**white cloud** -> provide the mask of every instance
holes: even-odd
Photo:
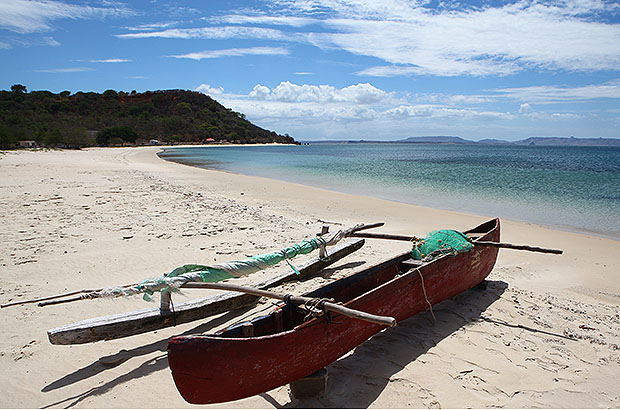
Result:
[[[162,23],[158,23],[144,24],[136,26],[130,27],[126,27],[124,28],[130,31],[148,31],[162,29],[170,27],[175,25],[179,23],[175,22],[164,22]]]
[[[122,63],[134,61],[130,59],[113,58],[109,58],[111,59],[97,59],[89,60],[89,62],[94,63]]]
[[[225,90],[221,87],[213,88],[207,84],[200,84],[196,89],[196,91],[200,92],[213,97],[214,96],[219,96],[223,94]]]
[[[428,105],[403,105],[387,110],[385,114],[398,118],[411,118],[418,117],[441,118],[450,118],[454,117],[469,118],[475,118],[496,119],[509,120],[514,118],[514,115],[506,112],[489,111],[466,109],[460,109],[446,106]]]
[[[386,102],[392,95],[367,83],[362,83],[338,89],[332,86],[326,85],[309,85],[307,84],[299,85],[286,81],[281,83],[273,89],[259,84],[257,84],[249,95],[251,98],[277,101],[290,102],[342,103],[359,104],[373,104]]]
[[[570,113],[563,113],[557,112],[553,113],[545,112],[529,112],[524,115],[532,120],[543,121],[559,121],[581,119],[586,118],[586,115],[582,114]]]
[[[61,45],[59,42],[52,37],[44,37],[43,40],[45,44],[50,46],[57,47]]]
[[[209,27],[182,29],[178,28],[159,31],[121,34],[115,36],[119,38],[129,39],[150,38],[198,39],[221,39],[244,38],[290,41],[297,35],[293,34],[289,35],[278,30],[269,28],[251,27],[222,26],[218,27]]]
[[[225,106],[247,115],[248,119],[258,125],[282,133],[288,133],[299,139],[343,138],[392,139],[414,135],[458,135],[469,138],[524,138],[530,130],[566,130],[567,135],[577,135],[575,129],[583,129],[584,136],[588,136],[588,124],[604,120],[595,114],[584,112],[557,112],[531,109],[534,102],[522,103],[520,112],[508,112],[514,105],[502,95],[414,94],[403,98],[369,84],[362,83],[340,88],[328,85],[296,84],[285,80],[273,88],[262,84],[256,84],[248,93],[236,94],[227,92],[222,88],[203,83],[196,90],[209,95]],[[613,122],[616,116],[612,115],[605,123]]]
[[[2,42],[0,42],[0,49],[10,49],[13,47],[10,44]]]
[[[264,86],[260,84],[256,84],[253,89],[249,94],[250,98],[261,99],[267,99],[269,96],[271,92],[270,88],[266,86]]]
[[[67,18],[74,19],[82,19],[99,18],[109,16],[127,15],[132,13],[128,9],[120,7],[94,7],[70,4],[59,1],[49,0],[2,0],[0,3],[0,28],[6,29],[20,33],[28,33],[52,30],[50,23],[54,20]]]
[[[620,78],[606,83],[576,87],[544,86],[537,86],[514,88],[495,89],[491,91],[513,99],[534,102],[539,104],[543,104],[561,102],[567,102],[584,101],[604,98],[611,99],[620,99]]]
[[[407,75],[470,76],[508,75],[527,69],[582,71],[617,70],[620,65],[620,25],[601,22],[601,17],[611,19],[620,12],[620,6],[615,2],[599,0],[559,0],[542,2],[534,0],[516,0],[496,7],[488,5],[469,7],[455,3],[432,9],[423,7],[426,1],[389,0],[381,1],[353,0],[305,0],[290,2],[276,2],[271,4],[270,15],[237,14],[208,19],[215,26],[122,34],[118,34],[119,38],[192,38],[225,39],[235,38],[260,39],[307,43],[323,49],[342,50],[353,54],[374,57],[388,63],[359,70],[358,75],[387,77]],[[296,31],[280,30],[280,26],[292,27]],[[251,27],[259,24],[273,27]]]
[[[532,109],[530,104],[528,103],[524,103],[522,104],[521,104],[519,109],[519,113],[527,113],[531,112]]]
[[[216,50],[211,50],[189,53],[181,55],[173,55],[168,57],[198,60],[235,56],[256,55],[285,55],[289,54],[289,50],[281,47],[253,47],[251,48],[236,48]]]
[[[253,16],[247,15],[228,15],[223,17],[209,18],[205,19],[205,20],[216,23],[235,24],[252,24],[275,25],[281,25],[295,27],[301,27],[321,22],[313,18],[289,16],[277,16],[257,15]]]
[[[513,115],[508,113],[484,110],[464,109],[449,105],[431,104],[420,104],[416,105],[400,104],[403,100],[395,98],[393,94],[364,83],[338,88],[328,85],[294,84],[285,80],[273,89],[259,83],[246,95],[236,95],[225,93],[221,87],[213,88],[206,84],[199,85],[196,90],[215,97],[224,105],[247,114],[249,118],[260,119],[281,119],[300,124],[310,118],[314,120],[343,122],[354,121],[398,120],[432,118],[454,118],[513,119]]]
[[[71,67],[69,68],[65,68],[47,69],[33,70],[34,72],[47,73],[69,73],[84,72],[93,71],[94,69],[86,67]]]

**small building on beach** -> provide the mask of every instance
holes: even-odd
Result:
[[[39,145],[36,141],[32,140],[22,140],[20,141],[19,142],[19,147],[22,148],[35,148],[39,146]]]

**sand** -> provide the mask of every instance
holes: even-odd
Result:
[[[185,263],[210,263],[237,259],[287,246],[319,231],[324,221],[347,225],[385,221],[384,232],[421,235],[438,228],[467,229],[490,217],[448,212],[259,178],[199,169],[163,161],[156,156],[157,147],[69,151],[20,151],[0,154],[0,303],[39,297],[72,290],[130,283],[165,273]],[[438,408],[463,407],[620,407],[620,340],[620,241],[502,220],[502,241],[564,249],[562,256],[502,250],[486,291],[471,290],[435,306],[436,324],[427,311],[378,334],[329,367],[329,385],[324,398],[302,401],[290,399],[287,385],[261,395],[212,407],[245,408],[304,407]],[[173,335],[214,331],[258,311],[267,312],[273,304],[265,299],[251,311],[226,315],[119,340],[71,346],[51,346],[45,333],[48,329],[84,319],[149,307],[147,302],[135,299],[85,301],[42,308],[26,305],[2,309],[0,351],[1,383],[0,407],[35,408],[190,408],[177,392],[166,361],[166,340]],[[302,283],[283,284],[286,291],[301,293],[408,249],[408,243],[369,240],[361,250],[337,263],[327,274]],[[202,296],[205,292],[195,291],[174,298],[176,302]],[[263,273],[269,277],[290,268],[285,265]]]

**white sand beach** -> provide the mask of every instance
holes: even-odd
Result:
[[[468,229],[493,217],[437,210],[255,177],[199,169],[158,159],[159,147],[89,149],[78,151],[19,151],[0,153],[0,304],[76,290],[126,284],[163,274],[183,264],[224,262],[276,250],[317,234],[326,220],[333,230],[359,223],[386,222],[378,231],[421,236],[438,228]],[[329,383],[325,397],[302,401],[290,399],[288,385],[243,400],[206,407],[233,408],[313,407],[428,408],[532,408],[618,408],[620,403],[620,241],[551,229],[533,224],[502,220],[502,242],[564,249],[561,256],[502,249],[485,291],[471,290],[435,306],[436,324],[428,311],[381,332],[329,367]],[[175,335],[214,332],[254,312],[269,310],[273,302],[263,299],[256,308],[236,315],[227,314],[123,339],[72,346],[54,346],[47,340],[47,329],[94,317],[140,309],[153,306],[139,298],[91,300],[41,308],[31,304],[0,309],[1,408],[192,408],[177,392],[166,360],[167,339]],[[307,281],[284,284],[279,290],[299,294],[409,249],[409,243],[367,240],[364,248],[335,264],[326,274]],[[179,302],[206,294],[194,289],[174,298]],[[262,278],[290,269],[284,264],[256,276]]]

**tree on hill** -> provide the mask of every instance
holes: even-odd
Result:
[[[27,92],[27,88],[24,86],[20,84],[15,84],[11,86],[11,91],[14,93],[25,93]]]
[[[115,141],[135,143],[136,139],[139,138],[138,134],[131,128],[127,126],[117,126],[113,127],[107,128],[97,133],[96,140],[97,144],[105,146],[112,144],[115,144]]]
[[[102,94],[90,92],[77,92],[73,95],[68,91],[55,94],[48,91],[35,91],[28,93],[25,86],[16,83],[9,91],[0,91],[0,143],[10,145],[21,139],[33,139],[45,144],[58,144],[71,145],[69,140],[76,141],[76,133],[63,131],[76,129],[98,131],[96,143],[104,145],[118,143],[155,139],[166,142],[178,141],[199,143],[208,140],[248,143],[263,143],[267,142],[294,143],[294,138],[260,128],[248,121],[243,114],[224,107],[208,96],[201,93],[182,90],[150,91],[142,93],[107,90]],[[88,134],[80,131],[77,139],[88,144]]]

